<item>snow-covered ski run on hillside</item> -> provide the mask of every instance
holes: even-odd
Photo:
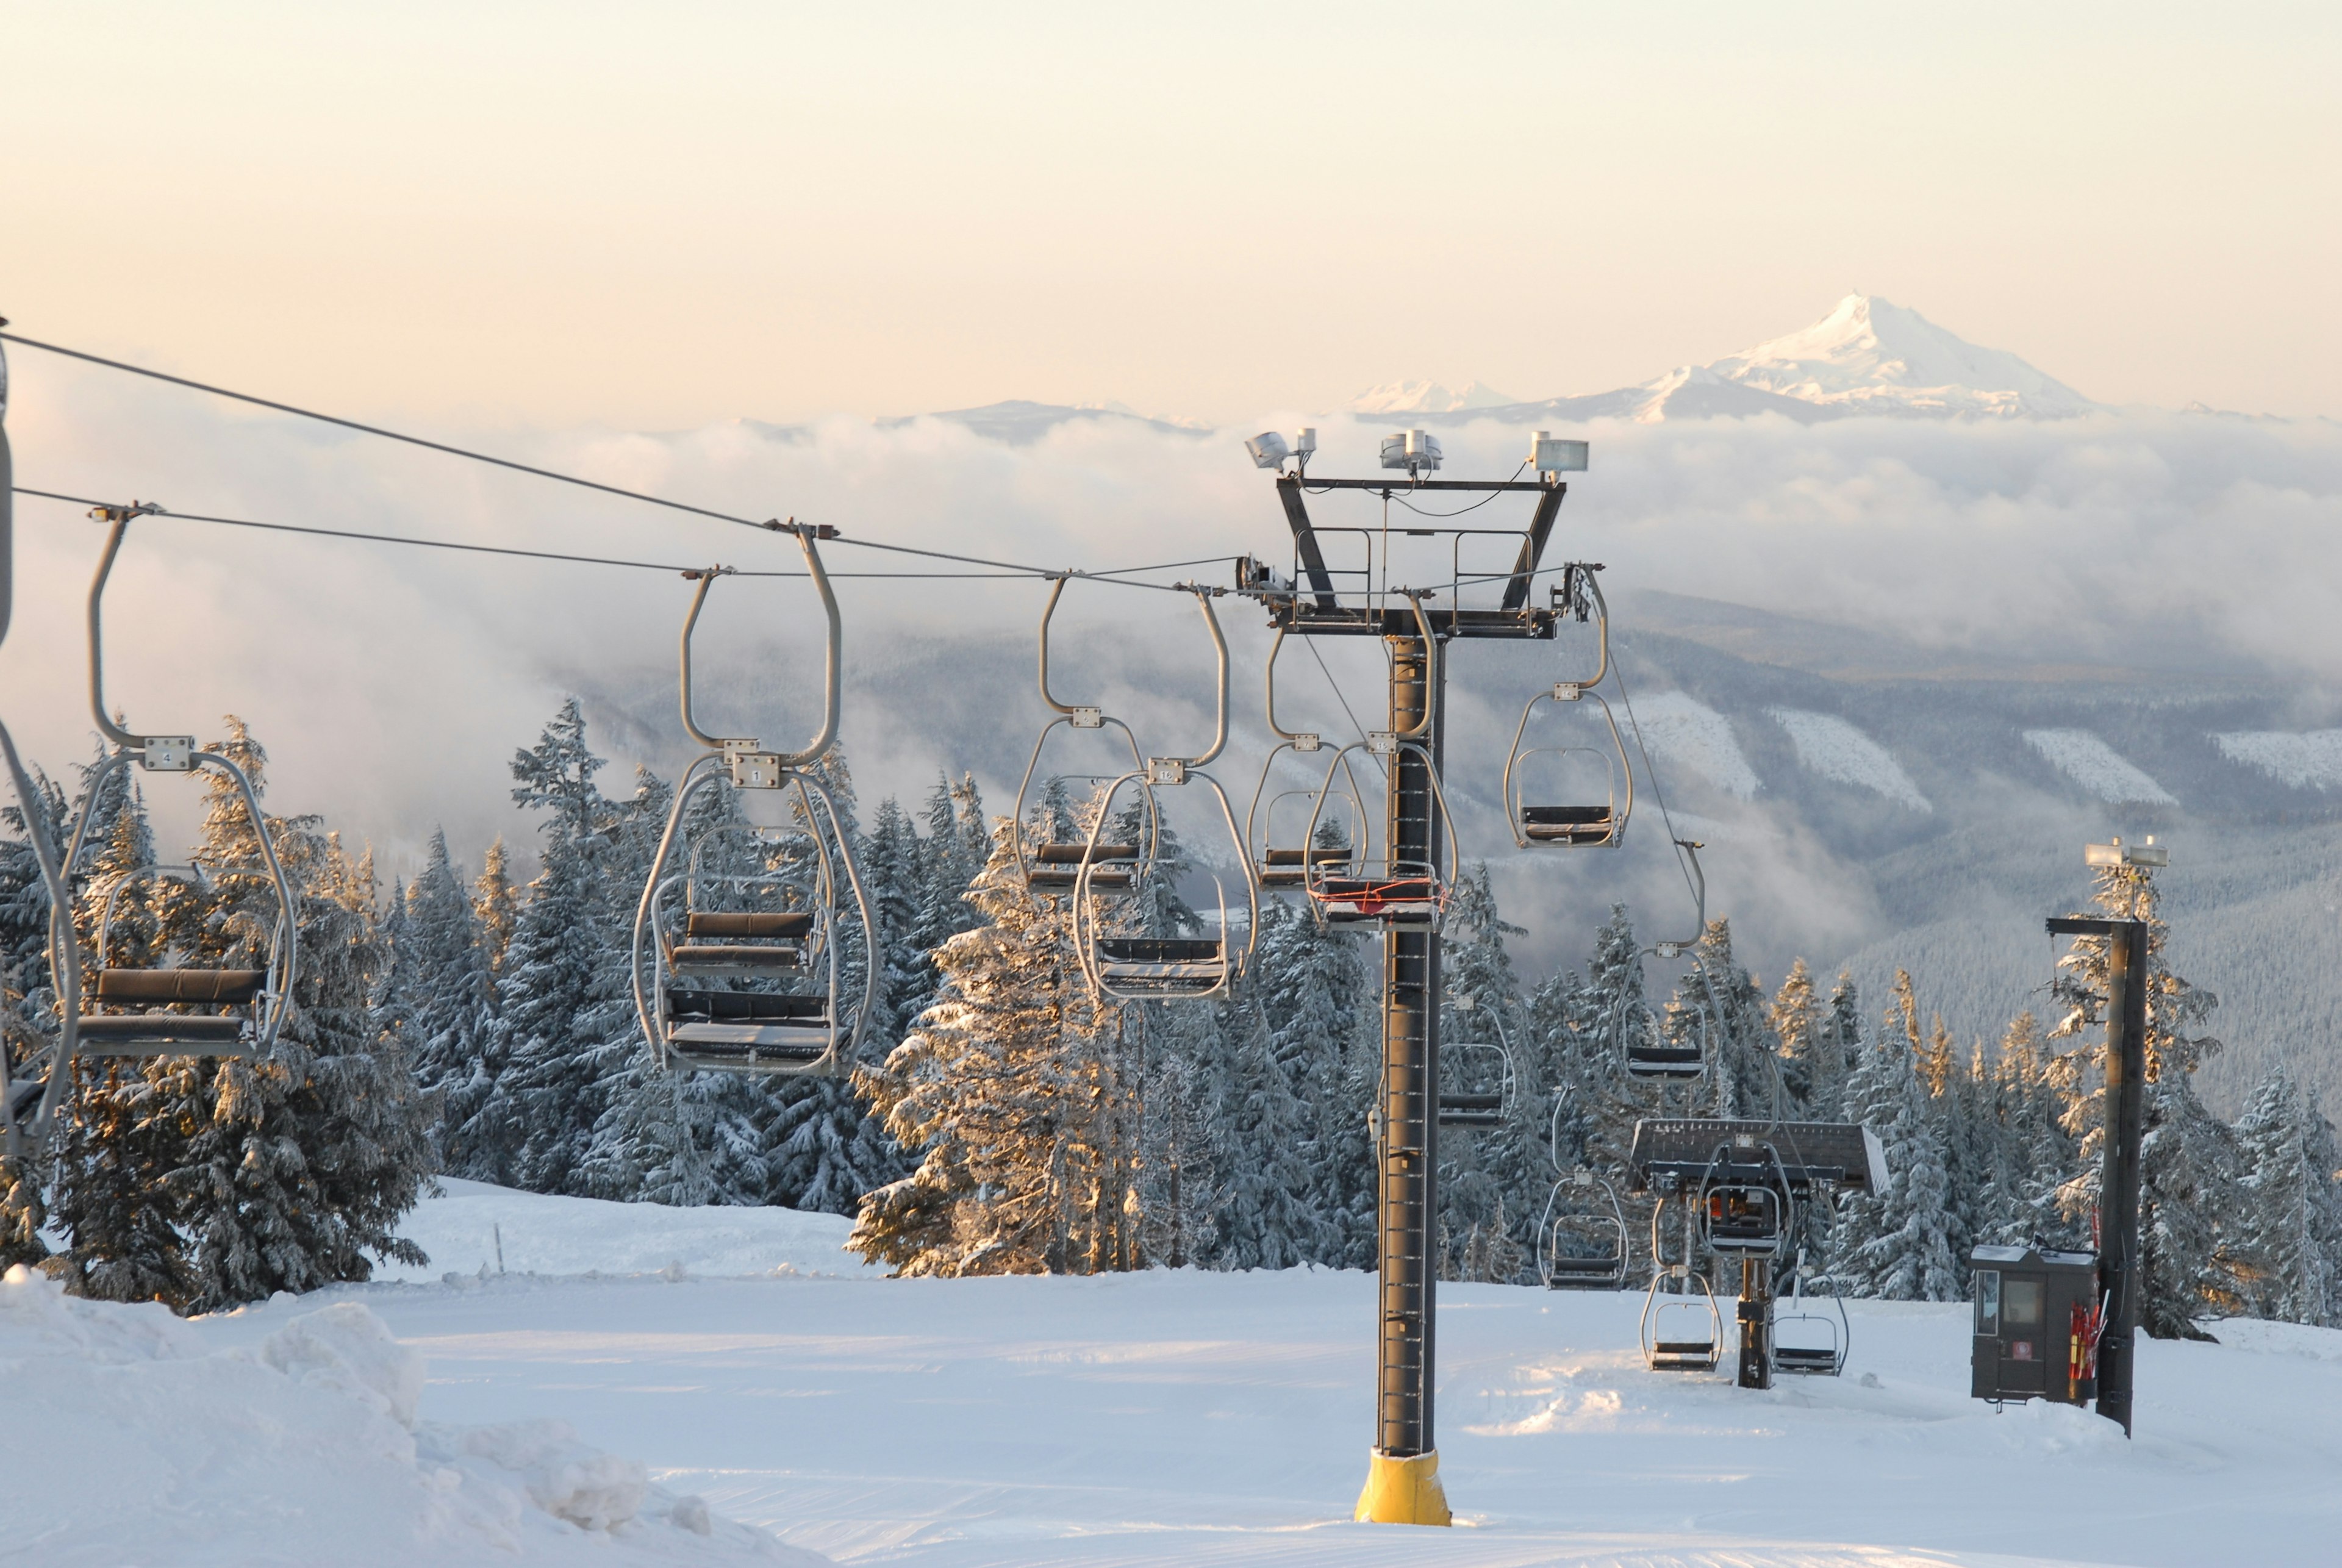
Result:
[[[2342,1333],[2257,1322],[2217,1324],[2222,1344],[2147,1343],[2140,1355],[2137,1441],[2087,1412],[2036,1405],[1997,1413],[1968,1398],[1965,1307],[1855,1302],[1848,1373],[1749,1393],[1727,1378],[1646,1373],[1634,1350],[1638,1297],[1477,1285],[1444,1286],[1438,1388],[1442,1464],[1460,1527],[1444,1532],[1347,1523],[1366,1457],[1371,1278],[1326,1271],[895,1281],[837,1252],[844,1220],[778,1210],[682,1211],[535,1196],[452,1182],[406,1227],[435,1255],[432,1268],[182,1323],[160,1309],[70,1301],[21,1271],[0,1289],[0,1355],[11,1371],[5,1461],[15,1500],[7,1560],[55,1565],[834,1562],[1006,1568],[1012,1564],[1433,1564],[1772,1568],[1909,1564],[2317,1563],[2340,1538]]]

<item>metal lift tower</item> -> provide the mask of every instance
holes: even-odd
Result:
[[[1327,479],[1280,472],[1276,484],[1293,536],[1295,566],[1288,584],[1252,562],[1240,567],[1239,590],[1265,601],[1275,626],[1293,635],[1381,637],[1389,654],[1388,730],[1371,737],[1368,748],[1388,770],[1385,862],[1437,868],[1446,851],[1436,774],[1443,766],[1446,644],[1456,638],[1553,639],[1556,612],[1531,605],[1532,584],[1567,485],[1540,460],[1537,479],[1485,483],[1423,478],[1437,450],[1413,434],[1399,453],[1429,446],[1428,459],[1403,478]],[[1368,1477],[1355,1515],[1362,1521],[1446,1525],[1451,1517],[1436,1472],[1433,1400],[1436,1346],[1435,1228],[1436,1222],[1438,1025],[1441,1000],[1439,936],[1431,921],[1396,914],[1382,921],[1382,1057],[1377,1100],[1378,1373],[1376,1431]],[[1318,528],[1307,512],[1308,494],[1361,491],[1390,504],[1405,497],[1466,498],[1516,492],[1536,497],[1526,529],[1451,527],[1410,510],[1398,528]],[[1392,536],[1453,539],[1449,580],[1427,589],[1388,586],[1387,544]],[[1517,542],[1510,569],[1467,574],[1461,565],[1472,538],[1485,549],[1505,536]],[[1493,576],[1504,585],[1495,607],[1463,609],[1456,591]],[[1583,469],[1584,444],[1539,441],[1556,468]],[[1394,738],[1427,729],[1413,744]]]

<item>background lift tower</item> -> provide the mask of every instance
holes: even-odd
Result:
[[[1454,638],[1553,639],[1556,611],[1531,605],[1532,584],[1567,487],[1556,471],[1585,468],[1586,444],[1539,439],[1532,455],[1536,479],[1486,482],[1425,478],[1438,464],[1436,443],[1412,432],[1384,441],[1384,464],[1407,473],[1380,479],[1327,479],[1281,472],[1275,483],[1293,536],[1295,569],[1288,584],[1253,560],[1239,564],[1239,590],[1266,603],[1274,626],[1295,635],[1381,637],[1389,654],[1388,731],[1369,738],[1368,751],[1387,769],[1385,863],[1437,869],[1446,854],[1436,771],[1444,766],[1446,644]],[[1438,1035],[1441,994],[1438,933],[1429,922],[1397,917],[1383,923],[1382,1057],[1377,1095],[1378,1379],[1376,1441],[1356,1517],[1372,1522],[1446,1525],[1451,1519],[1436,1465],[1433,1398],[1436,1345],[1435,1260],[1431,1251],[1436,1219]],[[1490,497],[1513,491],[1536,497],[1526,529],[1449,526],[1411,509],[1397,528],[1318,528],[1308,514],[1307,494],[1362,491],[1391,504],[1417,496]],[[1451,539],[1449,580],[1430,589],[1388,587],[1388,542],[1394,537]],[[1503,583],[1496,607],[1463,609],[1456,595],[1466,584],[1470,539],[1490,555],[1490,569],[1467,580]],[[1253,445],[1256,464],[1274,467],[1287,454],[1285,442],[1272,435]],[[1500,565],[1503,535],[1518,542],[1508,574]],[[1428,734],[1403,746],[1391,738],[1423,727],[1428,714]],[[1315,434],[1304,432],[1299,454],[1305,463]]]

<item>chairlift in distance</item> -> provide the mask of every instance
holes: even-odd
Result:
[[[1702,1245],[1718,1256],[1777,1260],[1786,1253],[1798,1221],[1797,1199],[1777,1146],[1746,1131],[1736,1134],[1733,1144],[1718,1144],[1694,1196]],[[1760,1170],[1769,1164],[1770,1176],[1746,1174],[1752,1166]]]
[[[1807,1307],[1805,1254],[1801,1248],[1797,1256],[1788,1313],[1783,1314],[1777,1306],[1774,1321],[1773,1369],[1777,1373],[1799,1375],[1840,1375],[1850,1348],[1850,1327],[1843,1293],[1834,1277],[1825,1274],[1815,1277],[1830,1284],[1828,1299],[1836,1309],[1836,1319]],[[1805,1343],[1783,1343],[1783,1330],[1796,1324],[1795,1335]]]
[[[1498,1036],[1495,1042],[1466,1041],[1441,1044],[1440,1053],[1444,1060],[1453,1051],[1464,1060],[1493,1058],[1498,1086],[1495,1094],[1479,1091],[1440,1091],[1436,1104],[1438,1125],[1459,1130],[1490,1130],[1500,1126],[1512,1111],[1516,1096],[1516,1080],[1514,1059],[1499,1017],[1492,1011],[1478,1009],[1467,994],[1454,999],[1458,1013],[1486,1013]]]
[[[1552,591],[1556,620],[1573,612],[1582,623],[1591,616],[1597,630],[1599,653],[1594,672],[1580,678],[1562,681],[1531,697],[1524,708],[1504,770],[1502,794],[1509,826],[1518,847],[1582,848],[1619,846],[1633,807],[1636,781],[1614,711],[1596,689],[1607,676],[1610,664],[1606,609],[1595,574],[1603,568],[1596,564],[1571,563],[1563,566],[1564,581]],[[1552,704],[1557,711],[1589,703],[1599,709],[1608,744],[1529,745],[1529,726],[1542,704]],[[1565,795],[1564,801],[1530,804],[1531,790],[1544,796]]]
[[[1319,733],[1286,730],[1279,724],[1275,705],[1275,666],[1288,628],[1279,624],[1267,658],[1266,678],[1267,726],[1280,742],[1269,753],[1246,820],[1246,844],[1256,883],[1267,891],[1305,891],[1314,867],[1334,875],[1354,874],[1370,834],[1363,795],[1346,756],[1338,754],[1333,765],[1343,776],[1343,786],[1335,799],[1348,811],[1349,824],[1343,844],[1319,844],[1316,829],[1297,838],[1278,834],[1279,808],[1294,802],[1316,802],[1320,791],[1297,787],[1269,794],[1276,762],[1283,754],[1313,755],[1325,748]]]
[[[1144,776],[1149,764],[1128,724],[1096,706],[1060,702],[1050,690],[1050,624],[1068,578],[1053,580],[1038,634],[1038,684],[1043,703],[1058,715],[1046,724],[1036,743],[1010,814],[1010,832],[1021,881],[1028,894],[1039,899],[1075,895],[1077,889],[1093,897],[1118,897],[1131,894],[1155,862],[1159,845],[1159,822],[1151,788],[1141,791],[1145,807],[1139,843],[1107,842],[1095,832],[1078,840],[1028,843],[1027,804],[1041,760],[1056,731],[1119,731],[1127,747],[1132,773]],[[1105,782],[1119,775],[1075,775]]]
[[[1664,1199],[1654,1204],[1652,1224],[1654,1271],[1646,1296],[1637,1333],[1647,1369],[1655,1371],[1711,1372],[1721,1363],[1725,1340],[1723,1322],[1708,1274],[1686,1262],[1668,1263],[1662,1259],[1662,1221],[1667,1206]],[[1677,1284],[1681,1288],[1661,1295],[1662,1283]]]
[[[1616,1015],[1625,1071],[1638,1079],[1688,1080],[1703,1077],[1713,1054],[1713,1039],[1705,1046],[1699,1041],[1709,1037],[1716,1007],[1705,965],[1697,955],[1697,944],[1706,933],[1705,904],[1706,884],[1696,852],[1705,845],[1696,840],[1679,839],[1673,841],[1693,878],[1697,922],[1696,934],[1688,941],[1661,941],[1644,950],[1646,955],[1670,961],[1688,958],[1706,1005],[1698,1011],[1696,1039],[1688,1044],[1670,1040],[1661,1032],[1656,1014],[1650,1015],[1646,1028],[1630,1034],[1626,1029],[1626,1008],[1621,1006]]]
[[[1378,857],[1361,844],[1358,856],[1338,872],[1329,864],[1308,864],[1303,885],[1321,924],[1373,924],[1393,928],[1439,930],[1453,886],[1460,875],[1458,837],[1435,759],[1424,741],[1432,732],[1437,716],[1427,704],[1422,718],[1409,730],[1372,732],[1365,742],[1347,744],[1336,752],[1314,804],[1304,843],[1315,844],[1328,802],[1334,798],[1336,772],[1354,751],[1394,764],[1404,754],[1412,754],[1421,762],[1429,784],[1430,804],[1444,827],[1445,855],[1436,862],[1397,861],[1388,831],[1383,833]],[[1426,647],[1436,641],[1419,594],[1407,594]],[[1386,790],[1395,786],[1386,764]]]
[[[1540,1280],[1546,1289],[1618,1290],[1624,1286],[1627,1265],[1626,1226],[1615,1187],[1589,1167],[1560,1172],[1539,1223],[1538,1257]]]
[[[262,1057],[273,1050],[285,1021],[297,974],[297,903],[249,777],[238,764],[219,752],[196,748],[193,735],[149,735],[130,731],[109,715],[104,692],[103,597],[132,517],[160,511],[152,505],[97,506],[91,514],[110,527],[87,598],[92,711],[102,734],[115,748],[91,774],[58,869],[67,887],[109,784],[134,763],[146,773],[190,774],[210,767],[228,779],[251,824],[262,863],[257,866],[140,866],[122,874],[106,891],[95,952],[95,983],[89,990],[96,1010],[79,1014],[71,1031],[78,1055],[127,1057],[185,1056]],[[255,969],[181,962],[137,965],[109,963],[115,917],[125,887],[158,876],[173,877],[203,891],[215,879],[242,878],[266,884],[276,904]],[[69,941],[70,902],[52,912],[51,962],[56,974],[84,956]],[[61,1054],[52,1066],[51,1084],[62,1086],[55,1070],[67,1062]]]
[[[758,1075],[836,1075],[857,1050],[875,1004],[878,964],[867,962],[850,1031],[841,1031],[839,920],[857,924],[864,954],[875,954],[875,924],[834,796],[810,770],[834,744],[840,718],[842,623],[835,595],[815,544],[826,530],[793,524],[826,619],[823,723],[807,747],[794,753],[766,752],[756,738],[711,735],[695,719],[691,642],[712,583],[734,571],[719,566],[683,574],[697,584],[679,642],[681,716],[686,732],[705,748],[680,781],[636,910],[629,965],[638,1023],[662,1067]],[[801,910],[728,911],[701,908],[701,889],[714,881],[702,873],[704,844],[696,845],[679,874],[667,870],[695,801],[706,790],[785,793],[803,825],[813,874],[808,906]],[[792,990],[716,988],[757,982],[792,985]],[[759,885],[782,879],[750,876],[727,880]],[[663,915],[680,894],[681,909]]]
[[[1248,966],[1257,940],[1260,897],[1244,834],[1237,826],[1226,792],[1205,768],[1224,751],[1228,734],[1228,650],[1206,589],[1186,584],[1195,595],[1216,650],[1217,675],[1215,736],[1209,748],[1195,757],[1146,757],[1140,767],[1110,782],[1099,804],[1077,864],[1072,907],[1073,942],[1089,984],[1103,996],[1122,1002],[1206,999],[1226,995]],[[1231,937],[1226,888],[1216,875],[1218,908],[1215,935],[1199,937],[1160,937],[1109,933],[1093,886],[1100,875],[1123,875],[1119,867],[1098,854],[1117,798],[1126,787],[1136,787],[1144,800],[1149,842],[1160,843],[1158,789],[1181,788],[1198,781],[1207,787],[1243,867],[1246,910],[1246,937],[1240,952]]]

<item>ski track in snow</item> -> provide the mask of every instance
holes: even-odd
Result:
[[[2112,804],[2177,804],[2177,800],[2154,779],[2117,753],[2096,733],[2077,729],[2025,730],[2023,738],[2071,780],[2100,800]]]
[[[2287,785],[2324,790],[2342,785],[2342,729],[2307,732],[2243,732],[2214,733],[2211,739],[2228,760],[2257,768]]]
[[[1749,1393],[1716,1375],[1650,1374],[1634,1349],[1640,1295],[1443,1285],[1437,1411],[1442,1471],[1459,1527],[1426,1532],[1347,1522],[1371,1440],[1372,1278],[1329,1271],[936,1281],[806,1271],[845,1238],[846,1220],[769,1210],[730,1215],[548,1199],[455,1184],[415,1215],[414,1235],[470,1234],[482,1213],[504,1213],[508,1272],[480,1279],[472,1257],[445,1256],[454,1282],[349,1286],[179,1324],[158,1310],[65,1302],[39,1284],[0,1291],[0,1357],[15,1373],[5,1460],[16,1486],[11,1540],[42,1563],[738,1561],[764,1549],[736,1521],[840,1562],[967,1568],[1032,1564],[1451,1564],[1471,1568],[1907,1568],[2019,1563],[2319,1562],[2341,1533],[2341,1333],[2257,1323],[2218,1325],[2226,1344],[2142,1343],[2136,1443],[2092,1413],[2036,1404],[1996,1413],[1967,1396],[1967,1313],[1962,1305],[1855,1303],[1849,1373]],[[656,1269],[590,1277],[510,1272],[516,1214],[545,1258],[627,1253]],[[716,1219],[766,1233],[762,1250],[703,1224]],[[593,1522],[641,1498],[615,1533]]]
[[[1675,690],[1648,698],[1635,706],[1632,715],[1646,744],[1666,760],[1688,767],[1717,787],[1741,800],[1750,800],[1762,785],[1736,743],[1726,717],[1682,692]]]
[[[1767,712],[1789,734],[1802,766],[1823,778],[1870,791],[1892,802],[1922,813],[1932,813],[1932,805],[1889,752],[1857,725],[1837,715],[1775,706]]]

